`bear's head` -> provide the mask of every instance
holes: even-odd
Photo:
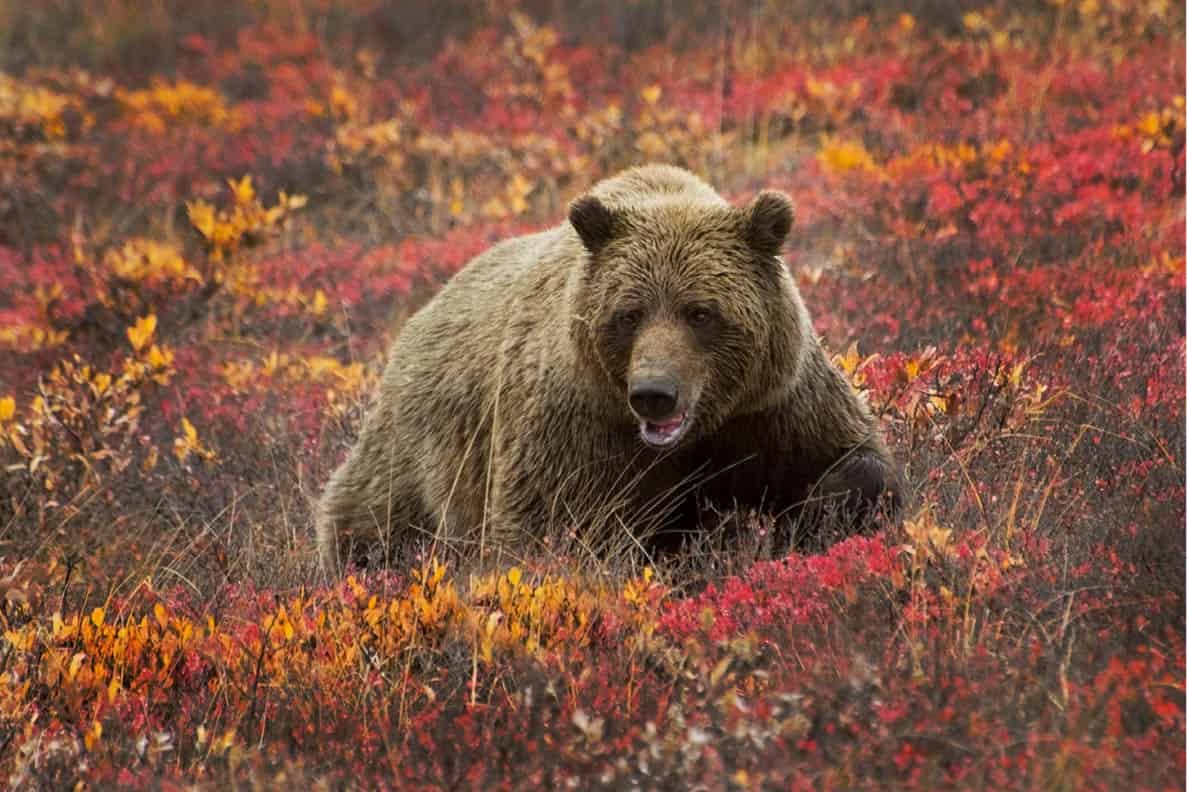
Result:
[[[569,219],[587,253],[574,298],[574,339],[579,351],[608,384],[622,420],[635,422],[643,442],[656,449],[672,448],[718,429],[731,415],[768,406],[777,391],[785,392],[799,364],[807,322],[798,294],[778,254],[794,222],[791,201],[781,193],[765,190],[743,207],[675,199],[651,201],[628,207],[612,207],[591,194],[578,199],[570,207]]]

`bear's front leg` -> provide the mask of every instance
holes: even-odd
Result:
[[[880,514],[896,520],[904,501],[903,483],[887,453],[877,448],[859,446],[838,457],[809,489],[794,507],[782,513],[776,521],[774,547],[777,553],[793,550],[804,553],[821,552],[838,541],[870,529]]]
[[[851,528],[862,529],[874,516],[881,512],[895,519],[901,511],[904,500],[904,485],[896,467],[883,449],[867,446],[857,446],[836,460],[813,487],[809,499],[820,503],[829,511],[846,519]]]

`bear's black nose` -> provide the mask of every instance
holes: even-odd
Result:
[[[628,399],[632,410],[641,418],[653,421],[661,421],[672,416],[677,406],[678,398],[678,388],[676,382],[668,378],[651,378],[633,383],[630,388]]]

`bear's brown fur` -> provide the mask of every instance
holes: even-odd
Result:
[[[589,537],[660,525],[683,498],[695,497],[783,513],[821,495],[840,495],[865,509],[889,489],[897,505],[899,478],[869,410],[821,349],[797,289],[777,254],[794,220],[791,205],[782,193],[764,191],[745,207],[733,208],[703,181],[676,167],[653,165],[627,171],[598,185],[571,205],[569,221],[550,230],[504,241],[474,259],[402,328],[357,443],[330,481],[318,506],[317,538],[323,565],[334,571],[347,555],[434,537],[464,551],[483,543],[524,553],[547,526],[568,526]]]

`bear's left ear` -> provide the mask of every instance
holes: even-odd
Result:
[[[785,241],[794,221],[794,211],[790,198],[779,191],[765,190],[757,195],[750,204],[743,209],[745,228],[744,232],[747,243],[756,251],[762,254],[773,256],[777,254]]]
[[[569,209],[569,221],[576,231],[586,249],[592,254],[597,254],[614,235],[614,215],[599,199],[591,195],[586,195],[574,200]]]

